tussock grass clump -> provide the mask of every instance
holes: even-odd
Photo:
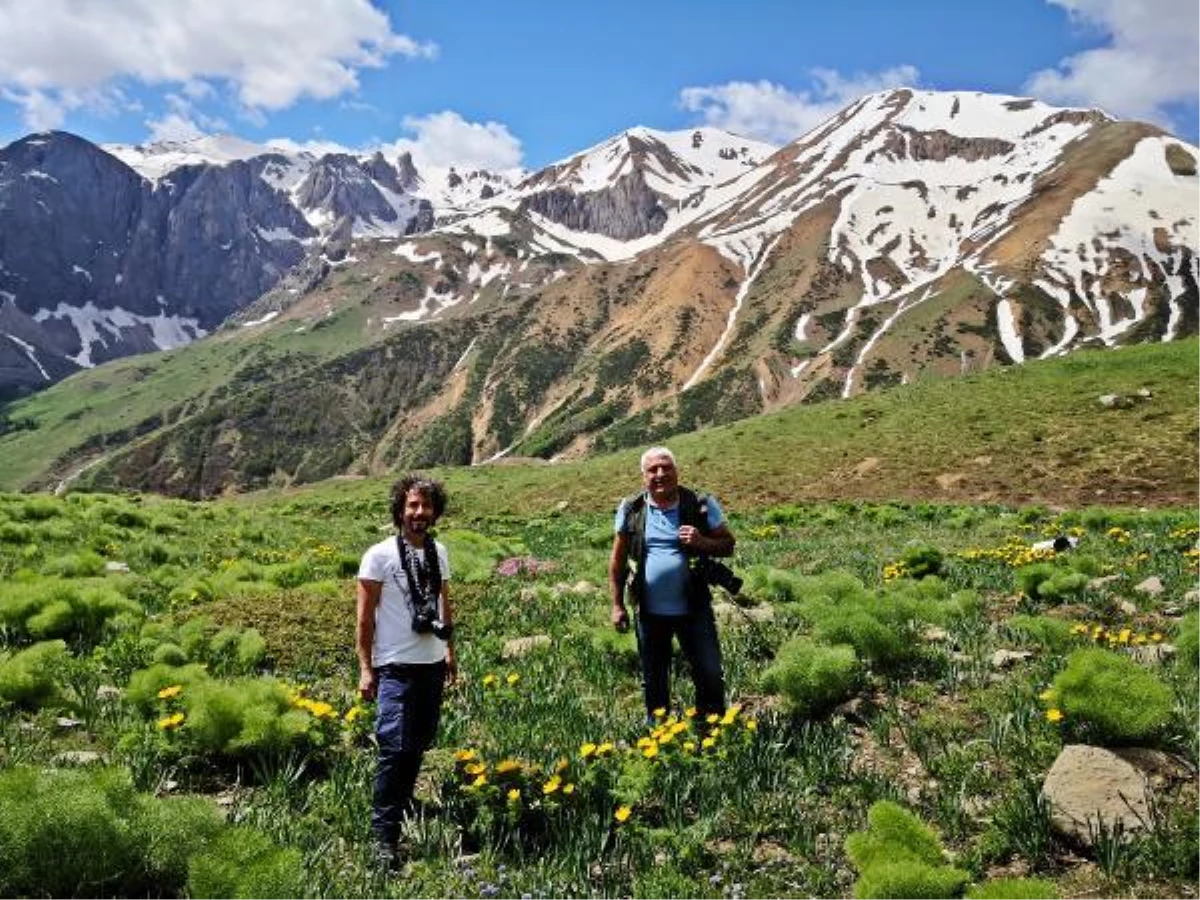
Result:
[[[103,638],[110,627],[122,626],[142,615],[142,608],[104,580],[81,580],[43,579],[38,581],[15,581],[0,585],[0,625],[20,635],[35,639],[62,638],[81,646],[91,646]]]
[[[0,700],[26,707],[35,708],[50,704],[60,696],[60,689],[55,677],[62,669],[69,657],[65,642],[58,640],[37,643],[11,655],[0,652]]]
[[[1161,679],[1126,656],[1096,648],[1086,648],[1074,652],[1068,659],[1066,668],[1055,677],[1052,687],[1054,700],[1065,716],[1068,727],[1076,728],[1093,741],[1118,744],[1149,739],[1160,733],[1170,720],[1173,704],[1172,690]]]
[[[931,829],[910,812],[892,801],[878,801],[868,810],[868,828],[864,831],[850,834],[845,841],[847,855],[861,874],[853,889],[856,898],[931,898],[959,896],[969,879],[969,873],[948,865],[941,843]]]
[[[210,677],[204,667],[194,664],[178,668],[160,664],[133,674],[126,694],[142,713],[157,718],[157,728],[167,733],[171,745],[180,751],[230,761],[275,758],[291,750],[312,750],[329,742],[323,722],[335,727],[337,716],[332,707],[316,709],[296,705],[297,696],[279,681],[268,678],[241,678],[221,680]]]
[[[1200,668],[1200,613],[1194,610],[1185,616],[1180,622],[1175,643],[1181,662],[1189,667],[1193,672]]]
[[[169,896],[181,894],[186,882],[188,857],[224,828],[221,815],[213,803],[199,798],[158,799],[136,792],[126,772],[110,769],[39,771],[25,766],[0,772],[0,878],[0,895],[72,897],[119,896]]]
[[[296,849],[278,847],[261,831],[245,826],[238,826],[221,833],[208,846],[189,860],[187,884],[188,895],[195,898],[288,898],[305,896],[306,880],[302,856]]]
[[[1070,568],[1063,568],[1050,563],[1038,563],[1018,570],[1016,577],[1019,591],[1031,599],[1059,603],[1067,601],[1079,595],[1087,585],[1090,579],[1088,575]]]
[[[1001,878],[988,881],[970,888],[964,896],[970,900],[1025,900],[1025,898],[1045,898],[1045,900],[1054,900],[1060,896],[1056,886],[1048,880],[1032,878]]]
[[[1065,653],[1078,643],[1070,623],[1060,619],[1044,616],[1016,614],[1004,622],[1002,628],[1017,641],[1032,643],[1054,653]]]
[[[853,647],[845,645],[828,646],[819,644],[806,637],[796,637],[781,645],[774,661],[763,673],[762,684],[765,690],[781,694],[792,710],[801,715],[810,717],[819,716],[851,697],[858,688],[862,673],[858,658]]]
[[[527,552],[521,544],[509,541],[500,541],[471,530],[458,528],[438,532],[438,539],[446,545],[451,562],[453,580],[461,582],[472,583],[488,581],[499,562],[506,557],[517,556]]]

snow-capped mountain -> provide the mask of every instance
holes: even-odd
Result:
[[[123,153],[154,181],[91,145],[65,135],[33,136],[0,152],[0,368],[9,387],[35,388],[103,358],[189,339],[224,324],[218,339],[246,348],[270,334],[272,346],[294,346],[314,368],[304,382],[313,391],[330,365],[330,397],[290,401],[353,409],[402,358],[423,360],[403,370],[419,400],[399,407],[388,394],[338,434],[354,434],[350,465],[364,471],[393,462],[473,462],[508,453],[555,456],[822,398],[843,396],[935,373],[947,375],[1069,352],[1081,346],[1168,340],[1197,333],[1197,149],[1151,126],[1114,120],[1098,111],[1053,108],[1023,97],[899,90],[867,96],[781,149],[706,128],[673,133],[635,128],[534,173],[420,170],[407,156],[266,152],[230,142]],[[165,483],[157,467],[179,459],[182,423],[145,445],[126,475]],[[308,336],[335,324],[344,346]],[[271,394],[284,403],[296,386],[280,381]],[[236,433],[247,426],[231,408],[226,425]],[[339,395],[352,371],[356,395]],[[164,154],[189,161],[172,169]]]

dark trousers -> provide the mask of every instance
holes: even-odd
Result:
[[[670,709],[669,681],[674,637],[678,639],[681,650],[689,665],[695,689],[695,705],[700,716],[724,712],[724,691],[722,657],[712,608],[706,604],[700,609],[682,616],[660,616],[638,611],[636,629],[641,664],[644,696],[648,715],[652,718],[655,709]]]
[[[425,750],[432,744],[438,729],[445,676],[445,663],[385,666],[378,670],[376,733],[378,753],[373,795],[371,828],[376,840],[388,844],[395,843],[403,817],[413,811],[413,791]]]

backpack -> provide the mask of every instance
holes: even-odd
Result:
[[[646,495],[642,492],[625,499],[622,504],[626,511],[625,528],[629,541],[626,560],[627,570],[627,594],[635,607],[639,606],[644,598],[645,588],[644,569],[647,549],[645,539]],[[679,492],[680,525],[692,525],[706,536],[711,533],[707,522],[709,494],[700,494],[680,485]],[[696,565],[704,556],[684,548],[684,552],[689,556],[689,571],[687,581],[689,606],[695,601],[711,603],[711,591],[706,579],[697,571]],[[631,572],[628,567],[631,561],[635,565]]]

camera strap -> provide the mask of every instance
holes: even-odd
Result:
[[[409,590],[409,599],[414,609],[435,605],[441,588],[441,580],[436,545],[432,538],[427,538],[424,566],[417,558],[415,551],[410,551],[402,535],[397,535],[396,539],[401,565],[404,570]]]

